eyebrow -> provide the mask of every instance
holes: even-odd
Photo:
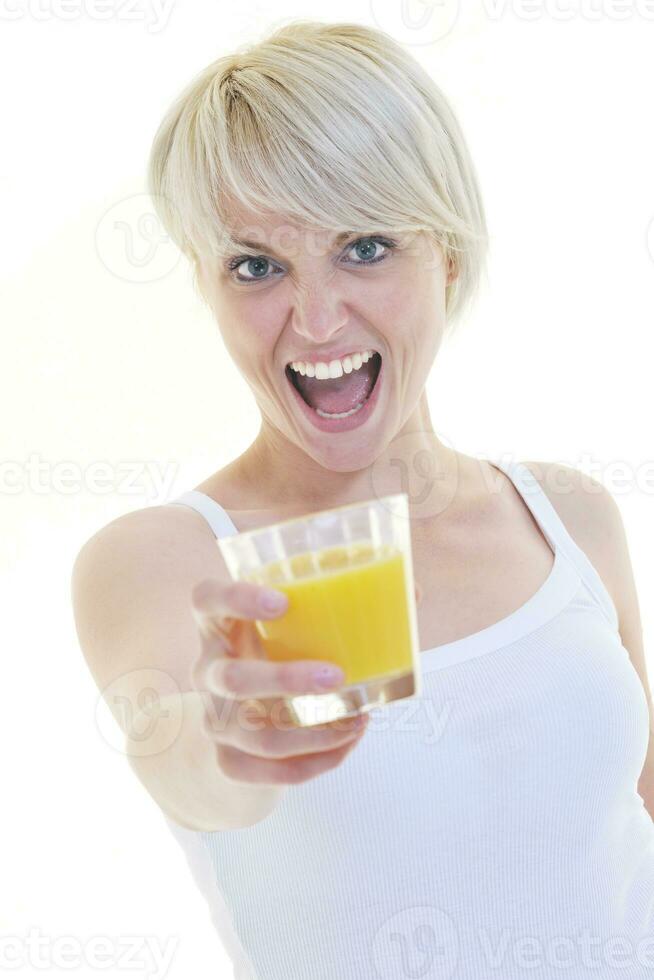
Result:
[[[233,246],[245,248],[255,251],[267,252],[270,249],[268,245],[250,240],[245,240],[234,238],[230,238],[229,245]],[[355,231],[346,231],[339,234],[334,241],[335,246],[343,243],[352,236],[358,233]]]

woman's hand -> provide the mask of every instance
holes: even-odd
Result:
[[[269,612],[260,602],[267,589],[254,583],[212,580],[200,582],[192,593],[192,609],[201,636],[201,652],[193,670],[192,681],[197,692],[210,692],[212,705],[205,717],[205,732],[215,741],[217,762],[224,776],[238,783],[275,785],[279,786],[301,783],[340,765],[360,739],[367,726],[367,713],[325,724],[303,727],[285,721],[283,700],[297,695],[322,694],[338,688],[344,681],[343,671],[334,664],[316,660],[268,661],[253,621],[277,617],[287,610],[288,599],[282,594],[283,603],[278,612]],[[218,728],[210,720],[209,713],[220,721]]]

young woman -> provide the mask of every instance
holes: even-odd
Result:
[[[654,836],[648,688],[636,591],[621,516],[610,493],[575,469],[554,464],[472,458],[445,445],[432,426],[424,385],[442,343],[475,295],[486,256],[487,232],[477,179],[460,127],[442,93],[417,62],[388,35],[356,24],[296,21],[204,70],[169,109],[155,137],[150,164],[151,189],[165,226],[188,258],[236,368],[250,387],[261,413],[260,433],[237,458],[171,503],[130,513],[101,529],[80,551],[73,574],[75,615],[82,648],[99,687],[124,728],[130,763],[184,848],[239,977],[267,980],[394,978],[639,978],[654,975]],[[423,694],[338,723],[301,728],[280,724],[276,707],[286,694],[329,690],[340,681],[312,659],[281,665],[264,660],[252,620],[280,615],[256,585],[231,582],[214,539],[299,515],[401,491],[409,494]],[[145,691],[158,697],[154,720]]]

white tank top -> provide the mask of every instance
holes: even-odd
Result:
[[[636,788],[649,744],[649,713],[645,692],[619,635],[617,611],[596,569],[572,538],[530,470],[523,463],[491,461],[511,478],[555,553],[553,568],[538,592],[509,616],[471,635],[421,652],[423,695],[374,709],[362,740],[340,766],[300,785],[291,785],[273,813],[253,827],[223,832],[193,832],[164,819],[183,848],[234,967],[235,980],[490,980],[628,980],[654,977],[654,825]],[[204,516],[217,537],[238,533],[223,509],[208,496],[192,490],[171,502],[189,505]]]

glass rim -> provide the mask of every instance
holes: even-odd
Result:
[[[221,537],[219,543],[228,543],[236,539],[240,541],[261,535],[291,525],[309,522],[313,519],[336,512],[366,508],[373,502],[378,503],[395,500],[402,499],[408,504],[408,493],[400,492],[354,503],[341,505],[302,515],[235,534]]]

